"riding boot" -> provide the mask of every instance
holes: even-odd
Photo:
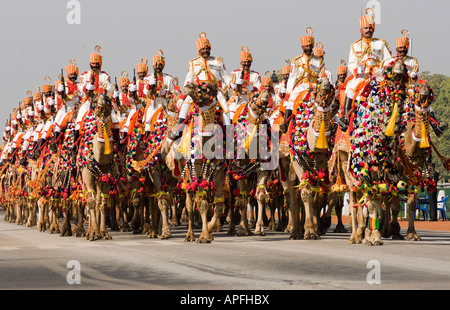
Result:
[[[284,120],[282,124],[280,124],[280,130],[282,133],[286,133],[288,128],[288,121],[290,117],[292,114],[292,110],[290,109],[286,109],[285,112]]]
[[[24,167],[28,166],[27,165],[27,154],[26,154],[27,152],[26,151],[22,151],[21,156],[22,157],[19,162],[20,165]]]
[[[34,154],[36,159],[37,158],[39,157],[41,153],[41,149],[44,144],[46,140],[45,138],[41,138],[39,141],[39,142],[36,148]]]
[[[128,136],[127,132],[122,131],[121,133],[120,131],[119,140],[119,150],[122,151],[125,149],[127,136]]]
[[[8,158],[8,162],[11,164],[14,164],[16,159],[16,149],[14,146],[11,150],[10,154]]]
[[[27,158],[30,159],[34,159],[35,153],[34,154],[35,150],[36,142],[32,141],[34,142],[31,142],[29,148],[32,150],[34,150],[27,153]]]
[[[347,118],[347,114],[348,114],[351,108],[353,100],[352,98],[346,97],[344,105],[344,108],[343,115],[338,121],[339,126],[340,126],[342,131],[345,132],[348,130],[349,123],[349,119]]]
[[[436,117],[434,111],[431,110],[430,115],[430,124],[437,137],[441,137],[446,129],[448,128],[448,124],[447,123],[439,122]]]
[[[78,142],[79,136],[79,130],[75,130],[73,133],[74,137],[73,138],[74,143],[72,147],[72,153],[74,154],[78,153],[78,148],[79,140]]]
[[[180,118],[179,117],[178,122],[172,129],[169,133],[168,136],[170,139],[174,141],[178,139],[182,136],[184,126],[181,125],[184,125],[185,120],[184,118]]]
[[[55,153],[56,153],[58,145],[58,141],[57,141],[59,137],[60,133],[60,132],[55,131],[53,135],[53,140],[51,144],[50,145],[50,150]]]
[[[114,140],[118,142],[119,144],[120,142],[120,129],[118,128],[114,128],[113,130],[113,134]]]

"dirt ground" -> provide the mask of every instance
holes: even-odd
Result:
[[[437,221],[429,221],[418,219],[415,222],[415,228],[421,230],[427,230],[446,231],[450,231],[450,221],[444,221],[441,219]],[[406,228],[408,227],[408,223],[407,219],[402,219],[399,221],[401,228]],[[343,216],[342,220],[345,225],[349,224],[351,220],[351,216]],[[333,215],[333,220],[332,218],[333,223],[337,223],[337,217]]]

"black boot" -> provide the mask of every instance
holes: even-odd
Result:
[[[448,124],[447,123],[439,122],[436,117],[433,110],[430,113],[430,124],[437,137],[441,137],[446,129],[448,128]]]
[[[39,158],[41,153],[41,149],[44,144],[46,140],[45,138],[41,138],[39,141],[38,146],[36,148],[34,153],[35,157],[35,158]]]
[[[343,116],[338,120],[338,123],[341,128],[342,131],[345,132],[348,130],[349,123],[349,119],[346,117],[351,108],[351,107],[353,100],[354,99],[346,97],[345,101],[344,106]]]
[[[284,120],[282,124],[280,124],[280,130],[282,133],[286,133],[288,129],[288,121],[292,114],[292,110],[290,109],[286,109],[285,112]]]
[[[80,142],[78,141],[79,137],[79,130],[75,130],[73,134],[74,134],[74,138],[73,138],[74,143],[72,147],[72,154],[77,154],[78,152],[78,145]]]
[[[180,138],[182,135],[184,127],[185,126],[181,126],[184,125],[185,119],[181,118],[178,121],[178,122],[172,129],[169,133],[168,136],[170,139],[174,141]]]
[[[59,137],[60,133],[55,131],[53,135],[53,140],[51,144],[50,145],[50,150],[54,153],[58,152],[57,151],[58,145],[58,141],[57,141]]]

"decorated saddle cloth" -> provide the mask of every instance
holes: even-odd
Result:
[[[409,112],[406,108],[409,104],[405,97],[400,93],[390,86],[383,82],[379,83],[373,81],[368,84],[367,90],[368,96],[363,98],[356,106],[353,112],[353,121],[349,128],[350,140],[349,163],[349,168],[351,173],[357,182],[357,186],[361,189],[370,194],[387,194],[398,190],[394,187],[402,177],[398,173],[397,165],[398,161],[399,140],[405,127],[407,121]]]
[[[155,112],[152,117],[148,135],[145,136],[138,122],[134,126],[132,134],[130,137],[128,145],[128,151],[126,157],[126,167],[129,174],[131,175],[136,168],[134,162],[139,160],[139,170],[155,166],[159,161],[164,160],[160,155],[160,149],[166,139],[168,131],[168,121],[166,115],[160,106]]]
[[[174,146],[179,153],[186,159],[195,159],[204,158],[203,147],[205,140],[215,139],[214,145],[215,147],[214,151],[216,158],[220,154],[220,158],[224,158],[224,145],[225,141],[224,136],[225,132],[225,128],[221,125],[223,120],[222,112],[218,107],[217,103],[214,103],[208,107],[201,108],[196,104],[192,104],[187,119],[187,123],[183,130],[183,133],[179,144],[174,144]]]
[[[251,143],[257,139],[260,144],[261,142],[265,143],[266,150],[268,151],[272,148],[271,143],[271,137],[267,134],[267,130],[263,130],[264,127],[262,127],[255,125],[257,116],[253,114],[250,110],[248,103],[240,106],[238,110],[237,110],[233,119],[233,123],[235,126],[234,139],[235,137],[234,151],[234,155],[236,159],[244,154],[249,154],[250,150],[249,148]],[[258,153],[263,150],[259,144],[258,149]],[[260,117],[266,118],[265,115]],[[269,121],[267,118],[266,120],[268,123]],[[262,123],[259,120],[258,123]],[[259,156],[262,154],[258,154]]]
[[[313,119],[314,113],[314,102],[310,98],[310,96],[303,96],[299,95],[294,105],[293,115],[293,119],[289,124],[288,135],[290,138],[290,151],[291,155],[294,159],[298,159],[302,157],[306,158],[310,156],[310,153],[307,138],[307,133],[309,126]],[[301,99],[304,98],[305,100]]]

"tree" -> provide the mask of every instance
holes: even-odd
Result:
[[[431,74],[427,71],[425,71],[421,74],[420,78],[427,81],[432,88],[435,95],[435,99],[431,106],[438,120],[442,122],[447,122],[450,118],[450,110],[447,103],[450,102],[450,77],[440,74]],[[450,130],[447,130],[439,139],[432,131],[431,135],[431,139],[441,155],[446,156],[444,157],[450,156]],[[450,172],[443,167],[442,162],[436,154],[433,154],[432,162],[435,164],[440,174],[441,179],[450,179]]]

